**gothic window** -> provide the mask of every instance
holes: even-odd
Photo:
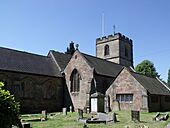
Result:
[[[105,45],[104,50],[104,55],[106,55],[104,56],[109,55],[109,45]]]
[[[80,90],[80,76],[77,70],[75,69],[74,69],[71,75],[70,81],[71,79],[71,84],[70,91],[73,92],[79,92]]]

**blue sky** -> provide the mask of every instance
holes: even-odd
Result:
[[[170,69],[170,61],[169,57],[170,51],[170,0],[0,0],[0,46],[29,52],[43,55],[47,55],[48,51],[52,49],[57,51],[64,52],[69,43],[72,41],[79,44],[80,51],[88,54],[95,55],[95,39],[102,36],[102,14],[104,14],[104,35],[108,35],[113,34],[113,25],[116,25],[116,32],[120,32],[133,40],[134,56],[134,63],[135,65],[139,63],[143,60],[147,59],[153,62],[158,72],[164,80],[167,80],[168,69]]]

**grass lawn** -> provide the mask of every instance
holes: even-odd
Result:
[[[155,113],[140,112],[140,121],[139,123],[135,123],[131,121],[131,115],[130,111],[117,111],[116,113],[118,114],[117,117],[118,122],[117,123],[113,123],[103,124],[104,123],[96,124],[87,124],[88,126],[88,128],[126,128],[126,126],[129,126],[129,128],[144,128],[141,126],[146,125],[144,126],[149,126],[149,128],[165,128],[165,127],[169,122],[170,124],[170,117],[167,121],[155,122],[157,121],[152,121],[152,117],[153,117],[157,114]],[[83,123],[77,121],[78,115],[79,114],[75,112],[73,113],[69,113],[65,116],[60,113],[56,113],[52,116],[48,116],[48,120],[46,121],[40,122],[42,121],[27,121],[31,123],[32,128],[83,128]],[[23,119],[27,120],[33,118],[40,118],[41,116],[41,114],[37,114],[29,116],[23,115],[22,118]],[[85,117],[90,116],[85,114]]]

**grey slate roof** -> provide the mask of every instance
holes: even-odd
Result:
[[[70,60],[72,56],[73,55],[67,54],[66,54],[52,50],[50,52],[52,53],[55,59],[61,70],[61,71],[65,71],[64,70]]]
[[[61,77],[62,76],[52,59],[50,57],[33,54],[25,52],[0,47],[0,70],[12,71],[19,72],[35,74],[51,76],[57,77]]]
[[[102,75],[113,77],[116,77],[121,70],[122,70],[123,66],[109,61],[107,61],[103,59],[92,56],[85,54],[82,55],[86,58],[86,59],[88,63],[91,67],[95,69],[96,73]]]
[[[150,94],[165,95],[170,95],[170,91],[167,86],[162,83],[156,78],[149,77],[133,72],[131,72],[132,76],[147,90]]]

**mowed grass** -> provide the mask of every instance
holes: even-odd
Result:
[[[117,111],[116,113],[118,114],[117,117],[118,122],[114,123],[110,123],[104,124],[105,123],[95,124],[87,124],[88,128],[127,128],[127,126],[130,128],[143,128],[144,125],[149,127],[150,128],[165,128],[165,125],[166,127],[169,122],[170,124],[170,118],[166,121],[156,122],[158,121],[153,121],[152,118],[157,114],[155,113],[140,112],[140,122],[136,123],[132,121],[131,120],[131,112],[129,111]],[[84,123],[77,121],[78,117],[78,113],[74,112],[75,113],[69,113],[65,116],[61,114],[63,113],[56,113],[52,116],[49,116],[48,114],[48,120],[46,121],[32,121],[28,122],[30,123],[32,128],[83,128]],[[41,117],[41,114],[37,115],[36,113],[36,115],[32,115],[29,117],[25,116],[21,118],[27,120],[29,120],[28,119]],[[84,114],[85,117],[90,117],[91,115]]]

